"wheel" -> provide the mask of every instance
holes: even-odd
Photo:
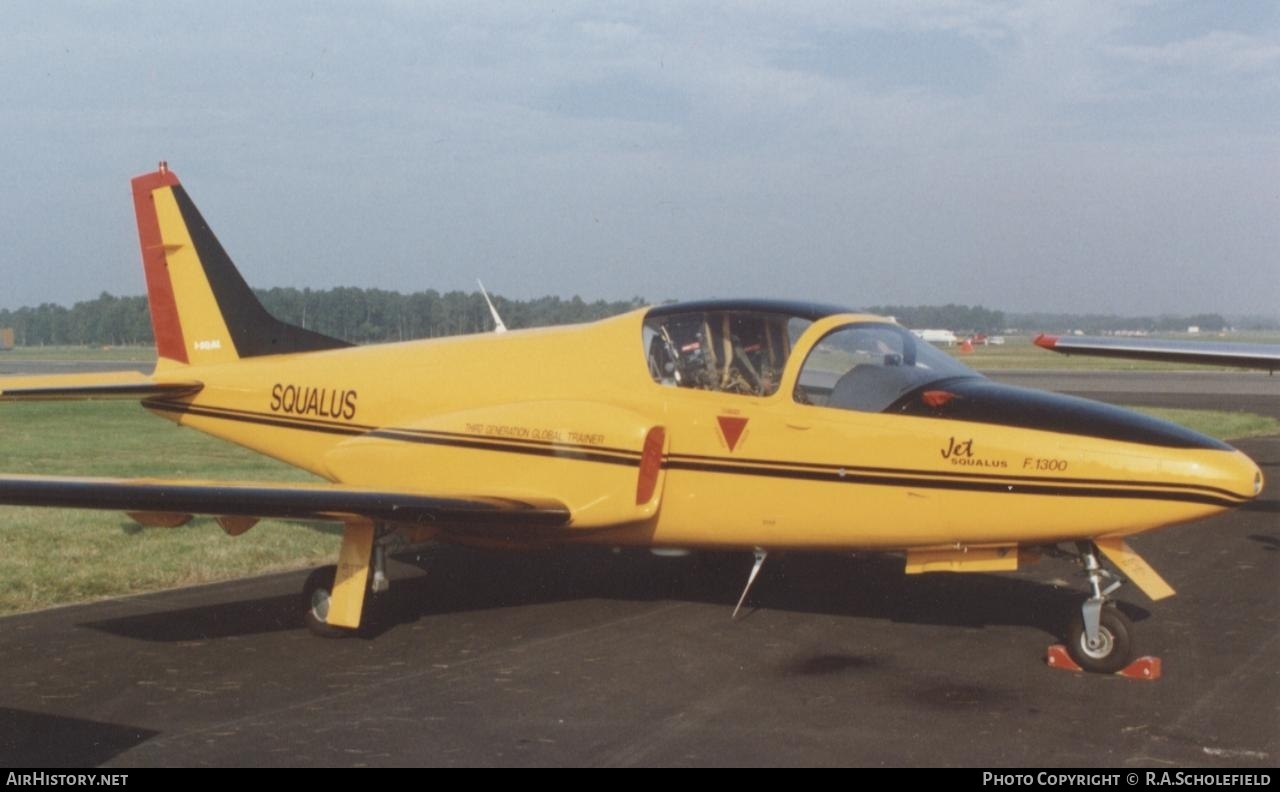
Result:
[[[1067,644],[1068,651],[1073,660],[1085,670],[1097,673],[1114,673],[1126,667],[1133,659],[1132,625],[1128,618],[1114,606],[1104,606],[1101,610],[1097,645],[1090,646],[1085,632],[1082,614],[1077,613],[1071,624]]]
[[[317,636],[329,638],[345,637],[352,634],[353,630],[328,624],[326,620],[337,569],[334,564],[314,569],[308,577],[303,589],[303,621],[308,630]]]

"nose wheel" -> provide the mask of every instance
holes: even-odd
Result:
[[[1111,603],[1103,603],[1100,608],[1095,600],[1091,599],[1085,602],[1080,615],[1073,619],[1069,630],[1067,647],[1069,655],[1084,670],[1097,673],[1115,673],[1124,669],[1132,662],[1135,654],[1132,639],[1133,628],[1130,620]],[[1090,618],[1096,618],[1097,622],[1091,637],[1087,624]],[[1085,611],[1096,606],[1098,611],[1096,617],[1085,616]]]

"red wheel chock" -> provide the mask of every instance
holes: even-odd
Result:
[[[1162,666],[1160,657],[1144,656],[1136,659],[1126,667],[1115,674],[1130,679],[1152,681],[1159,679],[1162,675]],[[1070,656],[1065,646],[1061,644],[1055,644],[1048,647],[1046,660],[1048,667],[1064,670],[1081,672],[1083,670]]]

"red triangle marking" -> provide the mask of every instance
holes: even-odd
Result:
[[[724,438],[728,446],[731,451],[735,450],[737,444],[748,422],[748,418],[725,416],[718,416],[717,418]]]

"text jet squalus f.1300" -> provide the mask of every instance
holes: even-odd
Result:
[[[1129,548],[1125,537],[1208,516],[1248,501],[1261,491],[1261,472],[1245,455],[1216,440],[1169,423],[1094,402],[997,384],[964,367],[891,321],[830,306],[771,300],[707,301],[648,308],[588,324],[359,347],[275,320],[258,302],[171,170],[164,165],[131,183],[159,360],[153,374],[31,377],[0,379],[0,399],[128,398],[169,420],[258,451],[321,476],[325,484],[0,476],[0,504],[123,510],[145,525],[177,525],[197,514],[213,515],[234,536],[263,518],[327,519],[346,526],[337,565],[315,571],[304,591],[304,621],[320,634],[341,634],[359,627],[367,592],[386,589],[385,552],[403,542],[444,541],[499,549],[568,544],[755,551],[754,579],[768,551],[885,551],[905,553],[907,572],[1014,570],[1037,549],[1071,548],[1086,572],[1089,593],[1067,636],[1073,658],[1091,671],[1116,671],[1131,660],[1133,627],[1109,599],[1120,581],[1100,555],[1155,600],[1173,590]]]

